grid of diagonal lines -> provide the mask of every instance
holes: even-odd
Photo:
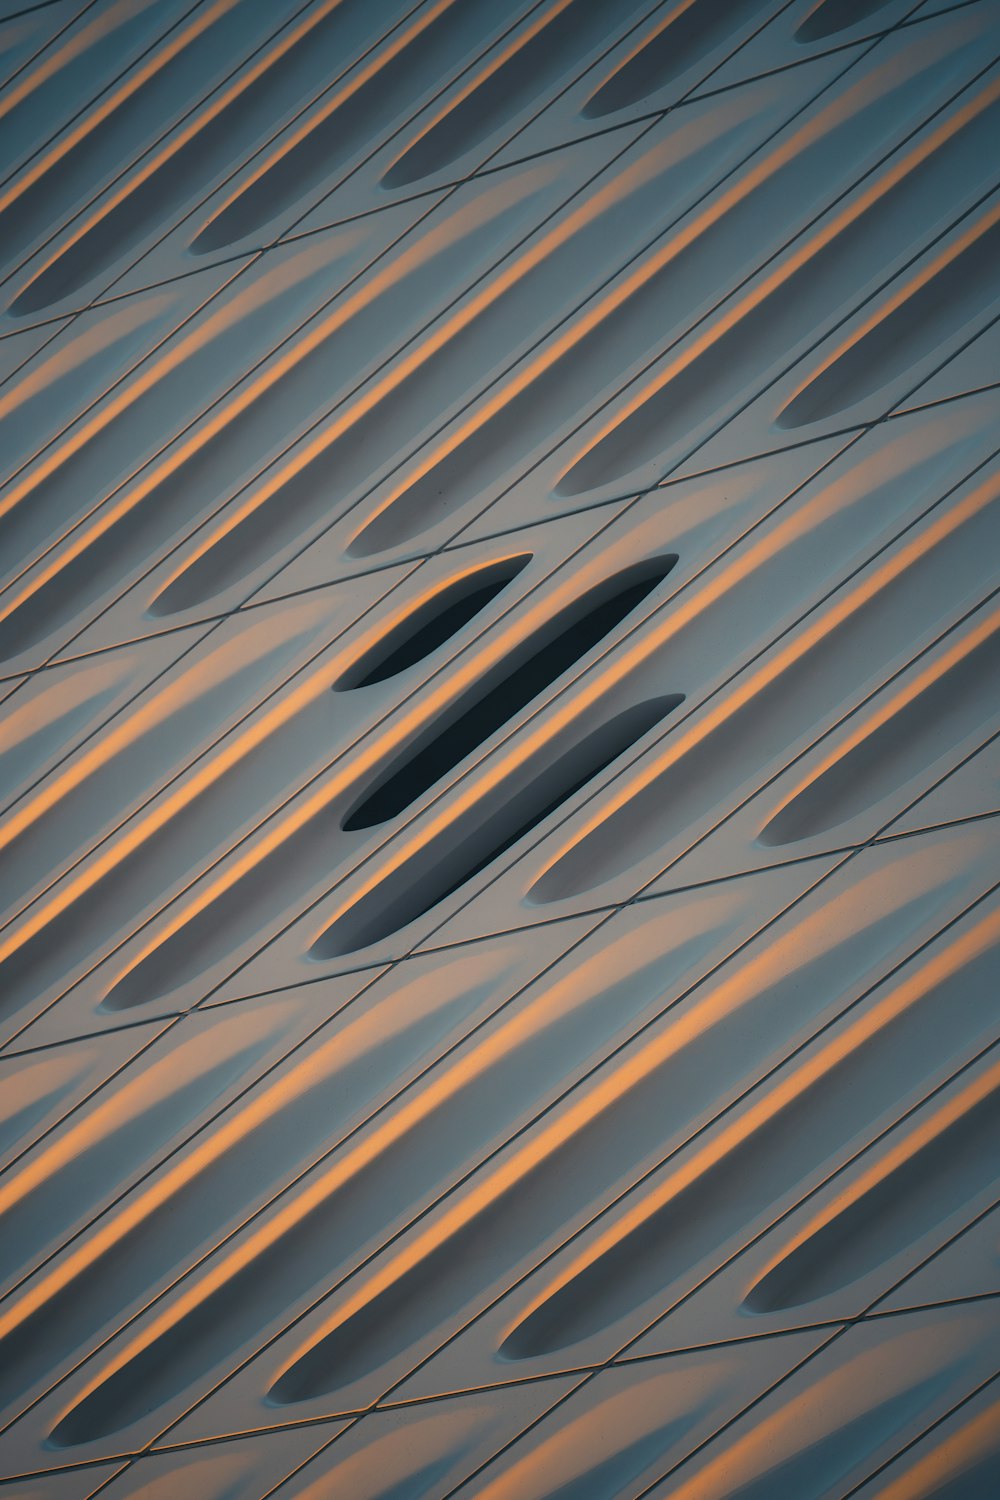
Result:
[[[44,0],[2,0],[0,36],[0,1499],[308,1500],[561,1500],[984,1496],[1000,1493],[1000,909],[995,822],[1000,801],[1000,0]]]

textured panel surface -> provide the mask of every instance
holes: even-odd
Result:
[[[730,1500],[975,1500],[1000,1493],[1000,150],[1000,0],[5,0],[0,23],[0,1499],[441,1500]]]

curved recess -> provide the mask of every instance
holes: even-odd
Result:
[[[113,982],[101,1001],[103,1011],[121,1011],[146,1002],[203,975],[222,957],[254,934],[273,911],[276,887],[289,901],[329,872],[341,825],[333,808],[324,806],[279,842],[251,862],[220,887],[206,904],[190,905],[177,922]],[[548,642],[563,652],[558,662],[547,656],[546,661],[560,670],[576,661],[582,653],[580,636],[572,637],[572,623],[580,623],[577,611],[583,606],[609,605],[619,611],[614,620],[598,608],[595,616],[602,635],[656,585],[674,563],[674,557],[661,558],[626,571],[610,583],[620,587],[609,601],[601,588],[593,591],[558,619],[571,615],[569,641]],[[435,748],[438,759],[419,768],[423,774],[442,774],[448,765],[449,745],[455,745],[438,726],[427,749]],[[397,876],[408,888],[400,899],[403,907],[410,907],[418,894],[409,888],[417,877],[406,867]],[[406,790],[413,787],[404,764],[400,780],[390,794],[403,806],[407,801]],[[43,962],[49,950],[44,931],[31,949],[30,965]],[[23,959],[15,972],[24,984],[29,977]],[[362,914],[359,907],[344,926],[353,928]],[[550,679],[535,678],[533,691],[540,691]],[[380,887],[378,899],[388,906],[388,893]],[[425,851],[428,856],[439,856],[436,844]],[[446,882],[434,900],[440,899],[452,882]],[[471,727],[478,723],[474,707],[469,720]],[[478,845],[482,843],[482,827],[474,834]],[[81,924],[72,910],[70,916],[78,930]],[[512,697],[497,700],[511,707]],[[119,878],[119,900],[125,898]],[[473,733],[470,743],[481,742]],[[475,872],[469,867],[462,879]],[[16,954],[8,963],[19,962]]]
[[[539,773],[491,815],[482,816],[478,808],[444,841],[435,841],[418,861],[412,861],[367,892],[332,923],[313,945],[309,957],[324,959],[344,954],[383,940],[427,912],[505,852],[633,744],[683,701],[683,695],[669,695],[642,702],[597,728],[554,763]]]
[[[584,118],[599,118],[634,104],[694,66],[747,19],[764,8],[764,0],[727,0],[724,6],[716,0],[696,0],[693,4],[681,8],[673,7],[671,15],[632,53],[590,97],[581,112]]]
[[[1000,512],[995,481],[989,481],[857,585],[835,614],[817,617],[817,627],[781,658],[778,671],[755,680],[751,691],[728,705],[725,715],[696,723],[624,797],[615,802],[541,872],[529,895],[534,902],[563,901],[595,888],[692,827],[727,795],[727,790],[762,769],[812,723],[846,701],[866,675],[876,672],[975,589],[982,590],[1000,538]]]
[[[328,6],[264,52],[261,65],[244,69],[220,97],[206,103],[188,128],[176,131],[133,168],[127,187],[99,199],[74,237],[55,252],[18,295],[11,309],[17,315],[38,312],[85,286],[93,277],[110,272],[133,247],[180,216],[205,189],[231,174],[241,139],[248,144],[268,135],[287,112],[297,109],[327,79],[331,59],[351,54],[365,35],[364,12],[370,25],[389,24],[395,8],[390,0],[365,0],[364,9],[351,5]],[[247,38],[248,22],[241,5],[218,5],[209,33],[196,24],[183,51],[151,74],[98,125],[80,133],[82,139],[56,171],[47,173],[26,196],[35,226],[53,223],[53,193],[66,191],[66,172],[91,192],[96,163],[119,161],[131,134],[152,113],[168,118],[175,112],[179,88],[194,87],[193,68],[206,68],[211,78],[213,58],[234,57]],[[268,219],[331,168],[326,152],[307,138],[305,154],[309,159],[313,176],[302,184],[286,159],[267,177],[271,203]],[[194,245],[200,251],[220,247],[256,225],[252,222]],[[377,131],[392,102],[384,98],[378,113],[353,125]],[[283,177],[286,197],[280,196]]]
[[[743,1304],[753,1313],[770,1313],[810,1303],[853,1283],[922,1238],[991,1184],[1000,1172],[1000,1088],[993,1088],[890,1170],[852,1197],[843,1207],[815,1227],[752,1287]]]
[[[203,1133],[188,1152],[133,1193],[131,1213],[116,1221],[109,1235],[95,1243],[68,1280],[54,1267],[35,1281],[32,1301],[0,1327],[0,1398],[6,1403],[56,1367],[68,1343],[80,1344],[162,1278],[173,1275],[206,1243],[249,1212],[364,1114],[388,1083],[409,1077],[418,1062],[490,995],[490,984],[471,960],[436,971],[434,993],[407,984],[384,1006],[320,1039],[269,1082],[266,1076],[230,1109],[228,1127],[219,1134]],[[402,1189],[400,1152],[371,1165],[368,1175],[375,1183],[366,1202],[337,1193],[283,1239],[283,1275],[267,1283],[254,1261],[245,1269],[246,1298],[233,1305],[230,1320],[210,1294],[182,1318],[176,1355],[186,1355],[193,1327],[202,1327],[201,1346],[205,1369],[237,1345],[249,1305],[261,1325],[279,1312],[299,1276],[306,1287],[321,1276],[335,1250],[343,1255],[385,1223],[385,1202],[397,1202]],[[168,1336],[159,1343],[155,1390],[134,1380],[137,1400],[163,1399],[184,1384]],[[111,1406],[99,1419],[96,1399],[88,1421],[128,1420],[126,1411]],[[124,1144],[150,1139],[140,1118]],[[411,1151],[404,1170],[411,1184],[421,1168]],[[81,1173],[75,1156],[62,1173],[74,1185]],[[181,1115],[190,1101],[177,1097],[174,1107]],[[67,1202],[62,1216],[72,1220],[71,1203]]]
[[[445,585],[409,613],[355,662],[334,684],[334,691],[355,690],[376,684],[397,675],[429,655],[457,633],[519,575],[530,560],[529,553],[482,566]]]
[[[883,270],[888,259],[918,238],[931,202],[939,220],[984,184],[993,182],[990,167],[1000,113],[992,86],[978,91],[965,110],[947,115],[930,139],[912,147],[876,191],[850,201],[832,222],[810,233],[795,255],[782,262],[768,278],[735,295],[727,315],[710,320],[703,335],[656,365],[618,417],[612,417],[573,459],[554,485],[556,495],[571,498],[611,483],[621,484],[644,465],[663,458],[676,443],[687,442],[710,416],[714,423],[771,366]],[[700,239],[699,265],[716,237],[742,246],[744,262],[763,243],[762,228],[776,214],[791,225],[790,202],[803,207],[822,198],[817,185],[850,165],[861,167],[873,141],[917,113],[916,103],[934,75],[958,64],[962,51],[936,59],[915,43],[891,68],[861,83],[798,132],[794,150],[774,154],[760,183],[712,220]],[[967,288],[944,271],[900,308],[879,318],[862,359],[853,345],[785,408],[778,425],[795,426],[838,408],[830,401],[860,399],[982,306],[990,295],[990,242],[979,255],[973,243],[966,264]],[[849,377],[857,394],[840,398],[841,386]],[[675,283],[684,269],[680,256],[671,273]]]
[[[495,0],[462,0],[458,3],[415,8],[414,24],[387,39],[372,61],[341,82],[304,128],[291,131],[291,140],[282,142],[204,225],[191,244],[194,253],[208,253],[232,245],[287,210],[389,128],[393,121],[462,59],[496,23]],[[337,56],[337,48],[330,38],[319,55]],[[393,10],[389,5],[381,23],[388,26]],[[364,9],[372,10],[372,0],[364,0]]]
[[[818,0],[818,2],[800,24],[794,34],[795,40],[804,43],[818,41],[864,21],[886,7],[890,0]]]
[[[292,611],[284,620],[264,619],[192,661],[192,665],[134,703],[126,736],[94,738],[84,759],[71,762],[65,773],[23,803],[23,816],[9,817],[0,829],[0,894],[5,901],[24,894],[35,881],[71,855],[75,842],[95,838],[102,824],[169,769],[173,757],[192,753],[217,732],[246,699],[251,683],[265,681],[283,668],[315,629],[313,612]],[[212,849],[219,837],[219,826],[237,826],[246,813],[248,790],[253,786],[254,760],[248,756],[221,768],[223,774],[190,782],[191,798],[176,803],[172,816],[162,821],[153,809],[134,826],[140,837],[109,848],[68,902],[50,898],[38,908],[34,924],[11,929],[0,951],[0,1018],[36,997],[93,952],[99,935],[113,933]],[[278,741],[282,763],[271,769],[287,776],[291,751],[287,741]],[[139,1004],[151,994],[149,975],[145,975],[146,993],[137,992],[127,1003]],[[261,759],[270,748],[265,741],[257,750]]]
[[[918,1421],[936,1408],[966,1363],[960,1355],[932,1363],[924,1346],[911,1334],[895,1348],[887,1341],[882,1347],[805,1386],[798,1380],[792,1393],[741,1442],[738,1438],[670,1494],[678,1500],[773,1500],[777,1496],[806,1500],[850,1493],[850,1477],[881,1453],[895,1452]],[[868,1494],[899,1500],[899,1493],[879,1485]],[[960,1500],[950,1487],[933,1492],[939,1500]],[[929,1490],[908,1490],[908,1500],[919,1493],[922,1500],[932,1500]],[[737,1489],[729,1482],[737,1475]]]
[[[467,1068],[449,1072],[443,1089],[416,1088],[413,1111],[385,1118],[374,1134],[362,1133],[343,1157],[332,1162],[315,1197],[300,1200],[275,1237],[264,1222],[250,1246],[237,1243],[225,1278],[202,1280],[189,1303],[173,1302],[167,1321],[150,1342],[140,1342],[79,1400],[60,1427],[58,1441],[88,1441],[126,1425],[200,1377],[328,1276],[331,1265],[348,1264],[406,1206],[414,1206],[462,1169],[470,1153],[484,1151],[495,1132],[508,1130],[520,1099],[567,1077],[649,1002],[657,976],[642,969],[608,991],[584,970],[556,996],[544,989],[529,1011],[530,1023],[486,1033],[472,1048]],[[415,1049],[405,1058],[398,1043],[417,1036],[412,1029],[379,1045],[377,1055],[353,1051],[340,1031],[331,1038],[330,1056],[339,1055],[339,1072],[315,1070],[309,1054],[289,1093],[299,1102],[290,1106],[280,1082],[276,1090],[285,1107],[269,1140],[258,1131],[230,1159],[233,1186],[244,1193],[255,1153],[266,1163],[276,1145],[288,1159],[313,1130],[316,1140],[331,1139],[350,1117],[352,1087],[359,1092],[372,1077],[403,1077],[418,1059]],[[57,1285],[53,1303],[25,1322],[16,1342],[0,1343],[0,1371],[19,1369],[43,1347],[59,1349],[53,1328],[57,1319],[76,1328],[89,1315],[99,1327],[119,1255],[108,1255],[102,1281]],[[480,959],[465,958],[457,976],[455,954],[432,970],[436,1016],[443,1004],[461,1007],[467,1016],[489,995],[497,976],[479,972]],[[157,1198],[157,1211],[204,1226],[204,1200],[191,1204],[193,1182],[185,1175],[179,1185],[189,1204]],[[399,1016],[418,1006],[425,978],[396,1000]],[[393,1031],[381,1006],[372,1013],[372,1030]],[[311,1126],[306,1130],[302,1105],[309,1103],[303,1083],[312,1078]],[[217,1176],[211,1187],[223,1212],[227,1194]]]
[[[782,410],[776,421],[782,428],[798,428],[839,414],[914,368],[954,332],[989,307],[998,295],[996,267],[1000,261],[1000,211],[995,210],[985,221],[977,224],[930,265],[906,296],[898,297],[821,369]],[[998,110],[990,115],[996,125]]]
[[[643,1151],[629,1138],[628,1121],[609,1120],[605,1113],[522,1172],[516,1166],[499,1191],[484,1194],[472,1215],[461,1214],[458,1227],[366,1297],[361,1305],[310,1340],[275,1379],[267,1399],[283,1403],[311,1399],[349,1384],[430,1332],[439,1314],[473,1296],[479,1286],[511,1265],[590,1200],[595,1190],[595,1165],[601,1181],[613,1181],[624,1155],[631,1161]],[[518,1119],[522,1101],[540,1086],[553,1089],[570,1081],[581,1064],[663,994],[662,956],[629,970],[629,958],[621,952],[618,982],[594,985],[586,966],[566,974],[554,990],[543,990],[522,1018],[513,1017],[507,1034],[485,1036],[460,1086],[440,1105],[428,1101],[429,1113],[392,1149],[392,1164],[367,1163],[364,1169],[372,1188],[380,1176],[385,1202],[396,1202],[400,1190],[387,1181],[389,1170],[406,1183],[407,1196],[430,1170],[439,1183]],[[700,949],[703,933],[674,951],[681,966]],[[650,1088],[643,1104],[656,1109]]]
[[[115,192],[116,180],[135,152],[164,130],[188,89],[192,100],[210,83],[219,65],[253,30],[240,6],[227,3],[191,9],[167,46],[157,45],[165,11],[155,0],[87,8],[92,16],[81,31],[72,28],[57,56],[45,50],[37,57],[35,79],[23,75],[13,90],[7,87],[3,98],[5,175],[3,251],[8,270],[24,253],[49,243],[54,229],[84,205],[97,205],[84,219],[84,228],[46,263],[34,292],[18,311],[43,304],[49,290],[70,289],[129,246],[129,229],[160,224],[159,212],[170,213],[171,195],[194,184],[181,173],[167,184],[153,171],[162,196],[144,194],[142,168],[133,175],[131,190]],[[71,101],[83,106],[73,125],[43,142]],[[12,148],[21,134],[21,150],[31,142],[34,154],[11,179],[5,173],[20,152]],[[34,125],[18,130],[18,113],[37,110]],[[5,23],[12,10],[37,13],[41,6],[3,6]],[[145,52],[146,63],[138,74],[129,65]],[[197,180],[198,156],[192,150],[187,162]],[[198,132],[203,161],[208,144]],[[112,222],[107,233],[100,228],[108,216]],[[226,133],[225,148],[231,151],[231,136]],[[100,91],[85,104],[101,79]]]
[[[347,815],[342,825],[345,831],[370,828],[401,813],[601,641],[666,577],[677,561],[676,555],[665,555],[628,569],[588,592],[552,620],[493,680],[480,685],[458,706],[457,714],[410,750]]]
[[[902,930],[913,931],[942,898],[940,885],[902,902],[892,913],[873,919],[872,882],[846,903],[828,903],[812,917],[811,931],[835,934],[829,950],[803,963],[811,943],[809,919],[787,933],[766,973],[747,974],[740,988],[708,989],[694,1006],[664,1008],[661,1021],[633,1038],[604,1072],[596,1097],[585,1081],[567,1118],[556,1111],[550,1132],[527,1135],[521,1150],[479,1181],[479,1191],[456,1210],[450,1226],[421,1256],[398,1261],[394,1273],[297,1355],[278,1379],[283,1399],[310,1399],[347,1384],[427,1336],[440,1313],[461,1304],[525,1259],[607,1193],[614,1194],[638,1167],[706,1109],[706,1079],[718,1098],[737,1087],[750,1069],[764,1065],[776,1042],[805,1021],[806,995],[810,1017],[819,1017],[843,988],[894,947]],[[672,995],[670,969],[679,974],[722,937],[728,922],[721,916],[699,935],[686,921],[683,942],[665,967],[662,953],[630,973],[627,948],[604,953],[603,984],[595,1023],[587,1021],[587,979],[579,970],[561,981],[572,994],[572,1022],[559,1028],[558,990],[548,992],[534,1025],[524,1027],[531,1043],[476,1072],[469,1114],[452,1113],[452,1135],[476,1150],[491,1131],[484,1112],[497,1097],[526,1098],[546,1064],[552,1086],[571,1076],[583,1054],[596,1051],[598,1023],[624,1025],[655,999],[660,1005]],[[981,995],[982,977],[962,972],[963,994],[969,977]]]
[[[723,110],[693,117],[636,161],[615,185],[615,194],[602,193],[592,213],[576,214],[546,235],[544,257],[537,258],[538,240],[528,242],[516,261],[517,280],[477,310],[474,320],[424,365],[424,381],[439,368],[451,392],[467,389],[466,370],[483,360],[493,370],[551,314],[568,313],[573,301],[565,293],[577,284],[606,277],[610,247],[649,244],[636,227],[643,224],[661,231],[652,261],[626,295],[601,290],[591,318],[568,320],[565,339],[545,340],[530,360],[506,369],[493,384],[490,398],[467,406],[459,427],[438,435],[364,519],[346,549],[351,557],[367,558],[416,539],[478,495],[485,495],[507,472],[508,483],[533,451],[546,446],[592,400],[594,392],[663,338],[663,331],[690,308],[708,251],[690,247],[686,253],[662,235],[673,197],[718,172],[754,114],[745,101],[728,100]],[[462,372],[454,384],[451,369]]]
[[[1000,590],[1000,294],[1000,0],[291,0],[0,0],[0,136],[7,327],[0,327],[0,700],[0,1424],[16,1434],[4,1485],[67,1500],[78,1468],[147,1500],[251,1500],[266,1490],[387,1500],[477,1490],[483,1500],[598,1500],[641,1492],[685,1500],[810,1500],[833,1494],[1000,1496],[998,1281],[1000,815]]]
[[[4,1231],[0,1252],[0,1276],[5,1286],[71,1231],[103,1195],[118,1191],[132,1173],[223,1095],[228,1088],[258,1062],[281,1031],[281,1015],[250,1018],[243,1035],[238,1025],[219,1027],[200,1038],[189,1038],[172,1054],[133,1075],[116,1094],[116,1112],[109,1118],[98,1110],[85,1115],[52,1146],[40,1145],[35,1154],[35,1180],[7,1176],[0,1191]],[[0,1397],[5,1403],[20,1391],[34,1357],[32,1340],[11,1338],[8,1321],[0,1338]],[[56,1343],[66,1338],[67,1320],[63,1311]]]
[[[749,1223],[772,1212],[792,1184],[805,1184],[819,1159],[831,1159],[898,1100],[918,1092],[947,1060],[976,1043],[990,1023],[996,958],[991,922],[977,935],[962,934],[939,958],[942,971],[932,983],[919,971],[886,993],[874,1018],[867,1012],[803,1058],[766,1091],[758,1106],[680,1156],[665,1174],[636,1186],[631,1213],[613,1224],[534,1300],[505,1338],[499,1352],[504,1359],[517,1360],[549,1356],[604,1331],[654,1298],[670,1299],[703,1264],[742,1244]],[[997,1088],[995,1066],[985,1083],[991,1091],[981,1109],[975,1098],[961,1099],[953,1111],[960,1122],[947,1147],[969,1148],[968,1162],[956,1170],[955,1201],[961,1203],[996,1170]],[[885,1232],[873,1221],[868,1255],[898,1233],[903,1244],[932,1217],[934,1202],[948,1203],[949,1187],[933,1193],[900,1203],[898,1220],[892,1192],[867,1200],[870,1212],[885,1214]],[[807,995],[818,980],[828,990],[839,981],[837,962],[809,973],[801,970],[784,989],[794,1008],[796,982]],[[928,1128],[906,1133],[906,1144],[948,1133]],[[904,1198],[913,1179],[897,1179]],[[864,1215],[853,1219],[847,1242]],[[706,1077],[718,1077],[718,1069],[706,1068]],[[735,1049],[749,1055],[752,1044]]]
[[[571,68],[575,60],[596,45],[636,7],[638,0],[609,5],[606,0],[563,0],[536,24],[511,47],[503,51],[498,62],[488,66],[468,88],[411,143],[386,172],[381,181],[386,188],[405,187],[444,168],[478,144]]]
[[[468,387],[467,347],[450,337],[441,345],[413,336],[417,322],[438,305],[442,290],[495,254],[499,221],[507,234],[531,216],[532,206],[554,177],[551,164],[530,164],[512,173],[486,179],[425,231],[418,232],[376,272],[366,276],[325,321],[320,342],[262,389],[260,399],[245,407],[208,447],[209,458],[227,472],[234,452],[246,463],[252,448],[263,465],[272,444],[295,429],[303,411],[315,411],[316,389],[337,392],[311,442],[296,445],[244,494],[239,489],[151,602],[149,612],[158,618],[203,605],[265,566],[272,571],[283,548],[321,521],[326,530],[356,486],[371,484],[386,456],[398,452],[440,413],[441,404]],[[386,357],[399,333],[412,358]],[[385,537],[383,547],[397,547],[408,538],[397,532]],[[199,479],[199,503],[210,497]],[[367,371],[355,387],[351,372]]]
[[[890,795],[957,744],[994,713],[996,705],[983,691],[983,682],[1000,681],[1000,632],[995,632],[974,649],[962,654],[887,718],[859,738],[815,776],[773,816],[757,838],[765,846],[781,846],[809,838],[845,822]]]

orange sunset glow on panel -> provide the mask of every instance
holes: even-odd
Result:
[[[1000,1475],[1000,0],[0,0],[0,1500],[997,1500]]]

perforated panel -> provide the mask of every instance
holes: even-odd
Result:
[[[997,0],[309,0],[7,0],[0,16],[0,1498],[490,1500],[974,1498],[998,1493],[1000,1053],[997,1048],[1000,605],[1000,5]]]

